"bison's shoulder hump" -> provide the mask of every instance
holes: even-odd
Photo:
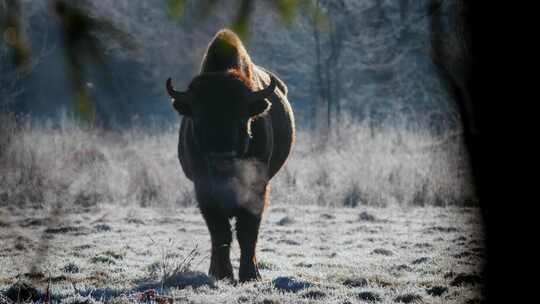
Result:
[[[237,34],[232,31],[233,30],[227,29],[221,29],[215,34],[214,41],[225,41],[231,44],[236,44],[240,43],[241,45],[241,41]]]

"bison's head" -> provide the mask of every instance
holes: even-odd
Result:
[[[172,86],[170,77],[166,84],[167,90],[172,99],[174,107],[178,113],[190,118],[193,122],[192,134],[194,147],[198,154],[206,163],[210,180],[207,186],[211,187],[209,192],[222,198],[231,198],[226,200],[237,204],[248,200],[252,193],[237,189],[257,189],[259,176],[254,172],[262,172],[257,169],[261,164],[254,160],[245,157],[252,142],[250,127],[251,121],[255,118],[264,114],[270,109],[271,105],[267,100],[274,91],[278,81],[272,77],[269,86],[261,90],[252,90],[248,81],[240,75],[229,72],[204,73],[194,79],[186,92],[176,91]]]
[[[247,81],[237,74],[229,72],[203,73],[191,82],[188,90],[184,92],[176,91],[172,86],[170,77],[166,84],[167,90],[172,99],[174,107],[179,114],[189,117],[193,120],[195,145],[203,155],[210,157],[214,156],[218,157],[223,156],[240,157],[246,153],[249,146],[251,136],[250,125],[252,119],[267,112],[271,105],[266,99],[273,93],[276,86],[276,80],[272,78],[270,86],[258,91],[252,91],[249,87]]]
[[[173,101],[173,106],[180,114],[190,118],[193,122],[193,143],[195,148],[206,161],[212,175],[224,173],[228,175],[233,174],[232,169],[235,160],[243,159],[252,144],[251,123],[255,117],[264,115],[272,106],[267,100],[274,91],[277,84],[276,79],[272,78],[269,86],[261,90],[252,90],[249,80],[234,71],[222,72],[204,73],[195,78],[191,83],[187,91],[181,92],[174,90],[169,79],[167,81],[167,90]]]

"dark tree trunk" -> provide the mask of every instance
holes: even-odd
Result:
[[[315,116],[316,124],[315,122],[316,128],[321,134],[321,139],[319,145],[323,145],[328,141],[329,126],[326,121],[320,121],[320,118],[322,118],[321,111],[327,108],[328,99],[325,80],[324,82],[321,54],[321,35],[319,26],[320,10],[320,2],[321,1],[317,0],[315,13],[313,17],[313,32],[315,43],[315,50],[316,60],[315,71],[316,87],[316,92],[318,92],[316,102],[317,107],[315,112],[318,114]]]
[[[457,38],[457,54],[449,54],[442,29],[443,23],[441,6],[443,0],[429,0],[429,23],[432,57],[433,62],[440,77],[447,86],[447,90],[455,101],[458,109],[463,130],[464,145],[467,152],[477,199],[481,205],[486,228],[490,227],[489,219],[486,215],[486,205],[493,202],[484,202],[484,177],[482,173],[483,168],[480,157],[480,138],[479,117],[478,113],[480,101],[473,94],[478,84],[476,80],[475,58],[471,43],[471,5],[469,1],[457,0],[455,8],[456,27],[454,33]],[[487,256],[490,257],[490,231],[486,229],[486,248]],[[489,276],[489,271],[485,271],[484,276]],[[490,263],[486,263],[487,270]]]

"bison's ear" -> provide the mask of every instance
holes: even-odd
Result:
[[[271,103],[269,102],[265,99],[260,99],[262,100],[257,100],[250,103],[249,110],[249,116],[252,117],[256,117],[261,116],[265,114],[269,111],[271,107]]]
[[[173,98],[172,99],[172,104],[174,109],[181,115],[188,116],[188,117],[192,116],[192,110],[190,104],[187,102],[183,102],[177,99]]]

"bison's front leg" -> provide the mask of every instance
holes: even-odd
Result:
[[[258,270],[256,256],[256,246],[261,218],[261,214],[254,214],[247,210],[241,210],[237,217],[237,225],[236,223],[237,236],[241,251],[239,274],[239,278],[240,282],[260,279],[261,277]]]
[[[229,279],[234,282],[234,278],[232,266],[230,259],[230,245],[232,241],[232,236],[231,227],[227,216],[211,207],[201,208],[201,211],[205,220],[211,236],[212,247],[211,252],[211,260],[209,274],[213,276],[217,279]]]

